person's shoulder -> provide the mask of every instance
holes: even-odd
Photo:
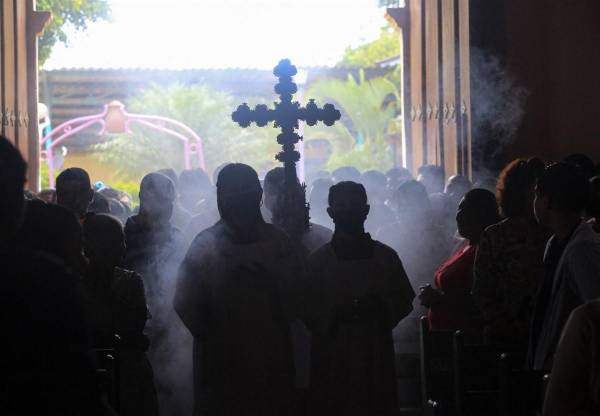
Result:
[[[128,291],[144,291],[144,285],[143,280],[140,274],[134,271],[116,267],[114,272],[115,278],[114,285],[113,287],[119,291],[123,290]]]
[[[333,253],[333,249],[331,245],[331,243],[327,243],[311,252],[308,256],[307,259],[308,262],[317,262],[330,257]]]
[[[597,321],[600,323],[600,298],[595,300],[591,301],[579,306],[573,310],[573,315],[580,317]]]
[[[579,306],[572,311],[569,319],[568,326],[572,327],[576,327],[580,329],[587,328],[598,328],[594,331],[600,331],[600,299],[598,299]]]
[[[218,222],[212,226],[205,229],[199,232],[194,238],[190,247],[198,247],[196,248],[204,247],[207,245],[214,245],[219,236],[224,230],[224,226],[222,222]]]
[[[575,232],[571,239],[568,252],[576,253],[581,252],[600,252],[600,234],[597,233],[590,224],[582,223]]]
[[[291,249],[293,245],[292,246],[292,241],[288,234],[284,230],[277,226],[270,223],[264,222],[260,227],[260,235],[262,240],[278,244],[281,248],[286,249]]]
[[[396,251],[391,247],[378,240],[373,240],[374,246],[374,251],[375,255],[381,257],[389,259],[398,259],[399,257]]]
[[[125,269],[120,267],[116,267],[114,271],[115,276],[115,280],[127,283],[128,284],[136,284],[144,281],[143,280],[140,274],[132,270]]]
[[[125,235],[127,235],[140,232],[142,229],[139,219],[139,215],[133,215],[128,218],[127,219],[124,226],[124,231]]]
[[[0,291],[9,291],[23,287],[40,292],[48,290],[48,293],[77,292],[79,278],[71,273],[62,262],[41,252],[18,248],[0,251],[0,262],[3,268],[3,283],[0,287]]]
[[[333,231],[329,228],[315,223],[310,222],[310,230],[316,234],[331,236],[333,235]]]

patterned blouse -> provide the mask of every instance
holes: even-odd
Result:
[[[544,251],[549,235],[533,218],[521,217],[510,217],[486,229],[482,235],[475,259],[474,270],[474,283],[472,292],[475,302],[482,312],[485,321],[484,336],[487,341],[494,344],[522,349],[526,349],[529,338],[529,330],[535,296],[541,276]]]

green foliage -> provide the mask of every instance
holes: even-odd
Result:
[[[391,126],[396,123],[397,107],[399,100],[399,93],[395,84],[385,77],[378,77],[366,81],[364,71],[360,70],[358,80],[349,75],[346,81],[331,79],[317,81],[309,89],[306,95],[321,102],[334,102],[337,107],[341,109],[343,115],[341,120],[332,127],[317,126],[304,128],[306,140],[317,139],[327,139],[332,145],[333,153],[326,168],[330,169],[350,165],[362,170],[373,169],[385,170],[393,166],[393,157],[385,138]]]
[[[37,0],[37,10],[44,11],[50,11],[52,14],[52,19],[39,41],[38,57],[40,68],[50,55],[53,47],[58,41],[67,44],[68,40],[67,35],[64,30],[66,24],[70,24],[77,30],[85,30],[89,22],[108,19],[110,15],[110,7],[109,0]]]
[[[153,86],[129,101],[126,108],[128,112],[149,115],[158,115],[171,118],[184,123],[202,138],[207,169],[209,173],[222,163],[235,161],[250,164],[260,171],[269,168],[274,164],[273,155],[277,152],[279,147],[276,142],[277,130],[272,128],[260,128],[254,127],[243,129],[231,120],[231,114],[241,100],[235,99],[227,93],[216,91],[207,86],[199,85],[176,85],[167,87]],[[183,145],[176,139],[145,127],[132,125],[132,134],[120,135],[94,147],[95,156],[103,163],[118,167],[117,172],[124,180],[134,180],[149,172],[168,167],[178,171],[184,169]],[[258,100],[247,100],[251,105],[256,104]]]
[[[381,29],[379,38],[354,48],[350,47],[346,48],[344,55],[338,66],[347,67],[356,67],[363,68],[376,66],[377,62],[396,56],[400,54],[400,38],[397,32],[391,26],[387,25]]]
[[[41,181],[40,185],[40,189],[47,189],[50,187],[49,184],[49,175],[48,166],[46,162],[42,160],[40,160],[39,169],[40,181]],[[56,177],[60,172],[55,170],[54,174],[56,180]]]

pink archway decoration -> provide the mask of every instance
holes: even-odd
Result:
[[[81,131],[96,125],[100,126],[99,136],[106,133],[116,134],[121,133],[131,133],[130,127],[133,122],[178,139],[184,144],[184,165],[186,169],[192,169],[192,160],[195,155],[198,165],[201,169],[206,170],[202,140],[191,128],[180,122],[166,117],[149,115],[133,114],[126,112],[123,104],[117,101],[112,101],[111,103],[104,105],[104,109],[100,114],[75,118],[62,123],[40,139],[40,157],[48,164],[49,186],[54,189],[54,170],[53,149],[66,139]]]

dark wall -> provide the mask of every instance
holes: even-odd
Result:
[[[515,82],[524,87],[528,93],[525,116],[513,142],[506,145],[503,153],[506,160],[519,156],[536,155],[555,160],[575,152],[584,152],[600,163],[600,0],[504,0],[506,46],[505,61],[508,71],[514,76]]]

